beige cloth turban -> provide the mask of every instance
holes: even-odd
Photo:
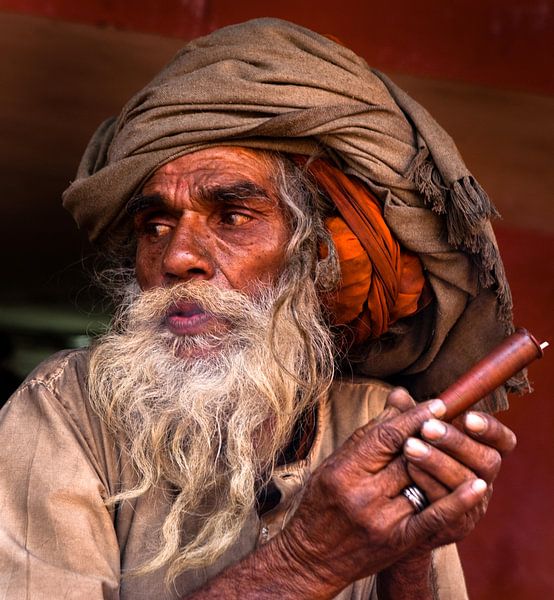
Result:
[[[360,374],[394,379],[408,386],[418,399],[434,396],[511,330],[511,297],[488,218],[495,212],[487,197],[466,168],[452,140],[427,112],[382,74],[369,68],[364,60],[336,42],[294,24],[274,19],[260,19],[222,29],[186,45],[155,79],[129,101],[117,119],[108,120],[96,131],[84,154],[76,178],[64,195],[64,204],[92,240],[99,240],[126,226],[125,204],[155,169],[178,156],[212,145],[237,145],[303,154],[324,150],[340,168],[363,179],[382,204],[385,221],[403,245],[419,255],[436,300],[431,310],[408,320],[367,348],[367,355],[353,365]],[[485,403],[488,408],[506,407],[506,392],[501,388]],[[524,380],[512,381],[514,388],[524,386]]]

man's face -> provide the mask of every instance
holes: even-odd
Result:
[[[169,486],[177,494],[164,526],[164,540],[155,561],[177,560],[185,566],[190,556],[201,564],[211,564],[240,534],[254,504],[256,485],[270,473],[275,460],[291,438],[297,419],[328,389],[334,372],[331,333],[321,317],[314,270],[315,248],[311,239],[320,215],[309,204],[297,174],[276,171],[284,167],[269,155],[238,148],[220,147],[191,154],[169,163],[155,172],[128,208],[134,213],[137,242],[136,271],[142,294],[134,281],[129,282],[111,331],[94,345],[90,362],[88,388],[95,409],[117,438],[123,440],[137,479],[137,495],[148,489]],[[294,243],[290,243],[293,229],[281,204],[304,213],[303,228],[296,226]],[[190,544],[183,548],[182,530],[192,536]],[[201,526],[199,540],[192,539]]]
[[[220,289],[239,290],[253,297],[260,285],[272,282],[278,277],[284,265],[285,246],[289,238],[289,230],[270,172],[270,161],[253,150],[235,147],[215,147],[191,153],[166,164],[156,171],[143,187],[141,196],[133,202],[134,221],[137,240],[136,273],[140,287],[144,290],[196,279],[206,280]],[[167,326],[175,335],[193,335],[213,332],[221,324],[193,303],[182,303],[167,316]]]

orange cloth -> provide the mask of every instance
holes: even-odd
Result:
[[[333,216],[326,221],[339,257],[341,272],[341,284],[338,290],[324,298],[324,302],[330,311],[335,325],[350,325],[356,343],[383,335],[395,321],[413,314],[429,301],[428,295],[424,293],[425,279],[420,261],[417,256],[400,247],[383,219],[381,207],[362,181],[345,173],[321,159],[307,163],[303,157],[297,157],[297,162],[306,164],[307,171],[314,177],[319,187],[335,204],[341,216]],[[323,259],[326,255],[327,249],[319,250]]]

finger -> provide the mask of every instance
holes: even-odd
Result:
[[[451,490],[455,489],[465,481],[475,478],[475,473],[469,469],[464,465],[444,452],[416,438],[408,438],[404,447],[404,455],[408,461],[414,464],[429,475],[438,481],[445,487]]]
[[[442,400],[432,400],[417,405],[408,411],[386,421],[370,427],[366,425],[355,432],[350,438],[350,442],[359,459],[361,466],[371,473],[376,473],[386,466],[394,456],[400,454],[405,441],[410,436],[419,431],[423,423],[431,418],[443,416],[446,408]]]
[[[370,422],[373,425],[383,422],[400,414],[414,407],[416,403],[407,391],[404,388],[398,387],[392,390],[387,397],[384,407],[382,412]]]
[[[421,512],[413,515],[406,525],[406,534],[412,543],[417,543],[448,528],[455,528],[456,523],[463,519],[465,515],[475,509],[479,510],[479,506],[485,498],[487,493],[487,483],[481,479],[473,479],[462,484],[447,496],[433,503]]]
[[[430,501],[433,501],[443,497],[451,492],[451,489],[447,488],[435,479],[429,474],[418,468],[415,464],[407,463],[403,456],[399,456],[392,460],[387,466],[374,476],[372,481],[374,486],[377,486],[381,494],[391,499],[395,498],[404,488],[415,483],[422,489]]]
[[[397,497],[401,490],[412,483],[412,479],[408,473],[405,459],[401,456],[397,456],[384,468],[375,475],[373,480],[376,487],[377,485],[381,494],[391,499]]]
[[[369,476],[365,473],[360,477],[349,479],[348,484],[348,490],[358,496],[364,502],[369,504],[372,498],[378,497],[391,499],[397,497],[401,490],[410,484],[412,480],[408,474],[406,467],[406,462],[402,456],[398,456],[393,459],[382,469],[374,475]]]
[[[478,441],[494,448],[503,456],[509,454],[515,447],[517,443],[517,439],[514,433],[497,419],[491,415],[474,411],[466,413],[463,423],[465,431],[477,439]]]
[[[409,393],[405,388],[399,387],[395,387],[389,394],[385,403],[385,407],[394,407],[400,413],[406,412],[408,410],[416,406],[415,402]]]
[[[431,419],[423,424],[421,431],[422,437],[433,446],[445,452],[489,483],[495,479],[499,472],[502,461],[500,453],[494,448],[478,441],[470,437],[453,426],[434,419]]]
[[[445,486],[428,473],[418,467],[415,463],[409,462],[406,467],[407,474],[415,485],[420,488],[430,502],[434,502],[443,497],[447,496],[452,491]]]

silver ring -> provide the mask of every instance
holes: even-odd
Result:
[[[415,485],[410,485],[402,490],[402,495],[404,495],[412,505],[414,508],[416,513],[423,511],[428,505],[429,507],[429,502],[424,493]]]

